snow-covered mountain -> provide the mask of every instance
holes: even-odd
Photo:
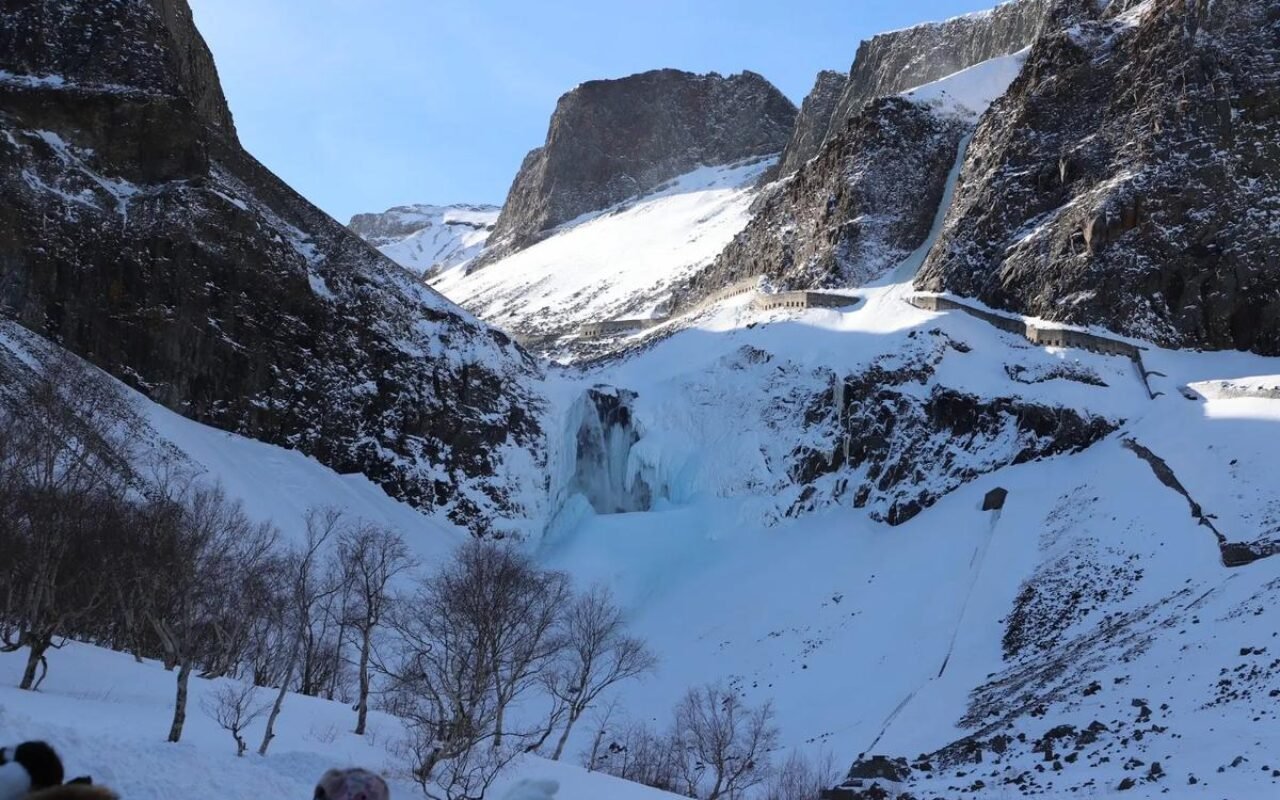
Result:
[[[423,507],[445,507],[479,531],[511,514],[515,488],[504,460],[524,458],[537,436],[532,389],[539,369],[507,339],[441,297],[301,197],[242,149],[235,135],[211,59],[183,0],[124,0],[107,4],[78,0],[47,11],[41,3],[5,4],[0,15],[0,298],[6,313],[172,409],[205,423],[307,452],[338,471],[363,473],[393,493]]]
[[[245,163],[209,88],[178,93],[179,127],[214,157],[205,182],[171,187],[207,230],[245,231],[244,240],[194,235],[93,167],[106,156],[71,148],[25,116],[81,101],[153,103],[170,85],[123,99],[82,88],[62,95],[36,77],[0,79],[10,124],[7,220],[33,227],[33,205],[113,220],[128,210],[118,235],[54,225],[54,255],[116,244],[155,256],[99,291],[50,290],[15,243],[0,270],[23,264],[24,313],[0,326],[0,377],[13,384],[66,346],[103,367],[138,419],[139,440],[172,455],[298,541],[304,510],[322,502],[401,531],[424,561],[443,562],[470,533],[500,534],[542,565],[613,589],[629,626],[659,656],[657,671],[618,690],[613,715],[574,729],[566,753],[621,747],[632,724],[667,731],[673,706],[690,687],[718,682],[753,705],[772,702],[780,734],[774,758],[828,753],[850,772],[830,800],[1041,797],[1264,798],[1278,793],[1280,665],[1280,355],[1274,347],[1275,205],[1273,13],[1245,0],[1016,1],[993,11],[879,37],[861,48],[848,80],[821,79],[798,157],[779,181],[776,156],[685,165],[683,149],[651,160],[677,173],[615,197],[634,175],[606,164],[557,198],[552,155],[534,153],[508,204],[513,245],[477,269],[444,269],[424,288]],[[77,766],[141,799],[179,791],[194,799],[305,793],[317,772],[338,760],[386,769],[398,796],[415,792],[395,737],[404,722],[380,712],[372,738],[346,735],[348,708],[291,694],[280,749],[268,759],[234,759],[225,736],[201,719],[182,748],[156,745],[166,702],[157,665],[74,644],[50,652],[50,682],[36,695],[0,688],[0,734],[63,741]],[[500,800],[656,800],[667,795],[529,756],[496,787]],[[246,318],[205,312],[245,277],[216,244],[294,280],[305,297],[264,284],[302,319],[297,337],[246,336],[270,318],[249,298],[226,304]],[[362,321],[328,343],[292,394],[243,365],[297,364],[304,334]],[[437,212],[394,211],[368,219],[367,237],[395,248]],[[173,319],[195,326],[201,345],[149,358],[142,333]],[[562,154],[599,140],[561,124],[552,138]],[[570,118],[592,118],[591,93],[578,93]],[[13,683],[21,655],[3,655],[0,681]],[[180,293],[166,306],[140,277]],[[1115,309],[1155,309],[1165,326]],[[405,488],[415,481],[436,491],[431,503]],[[680,102],[660,115],[684,121],[690,109]],[[771,95],[752,79],[747,106]],[[226,411],[244,393],[255,413]],[[313,416],[304,437],[284,423]],[[764,142],[778,144],[774,109]],[[193,679],[197,700],[216,687]],[[208,385],[225,373],[237,391]]]
[[[651,193],[632,198],[606,210],[584,215],[521,251],[474,271],[459,269],[446,271],[428,281],[434,288],[490,322],[531,342],[555,342],[576,332],[580,325],[602,319],[662,317],[674,287],[704,268],[747,223],[757,177],[774,162],[770,159],[756,159],[721,167],[704,167],[676,178]]]
[[[662,185],[700,166],[720,166],[773,154],[783,149],[796,113],[795,105],[762,76],[749,71],[724,77],[716,73],[702,75],[662,68],[614,80],[587,81],[561,97],[552,114],[545,143],[528,154],[514,180],[495,229],[490,251],[483,256],[478,267],[533,244],[560,225],[634,197],[660,189]]]
[[[356,214],[349,223],[349,228],[398,264],[421,276],[464,265],[480,253],[492,232],[500,210],[497,206],[456,204],[446,206],[424,205],[397,206],[380,213]]]

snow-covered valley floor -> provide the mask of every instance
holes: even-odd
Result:
[[[386,775],[395,799],[422,796],[394,752],[404,729],[398,719],[374,711],[366,736],[353,735],[355,712],[344,704],[295,695],[287,697],[269,755],[236,757],[234,741],[203,710],[211,694],[225,681],[192,680],[189,716],[181,744],[164,741],[172,714],[174,675],[155,662],[136,664],[131,656],[73,643],[54,653],[50,674],[38,693],[14,689],[24,663],[21,653],[0,654],[0,734],[8,743],[42,738],[56,746],[70,776],[87,775],[131,800],[225,800],[229,798],[311,798],[317,780],[327,769],[360,766]],[[491,796],[516,800],[540,800],[545,797],[612,798],[619,800],[657,800],[670,795],[573,766],[531,757],[516,763],[494,787]],[[261,721],[246,733],[255,747],[263,732]],[[260,702],[267,702],[269,691],[261,690]]]

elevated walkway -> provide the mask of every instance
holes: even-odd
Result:
[[[934,312],[949,311],[958,311],[982,320],[1002,330],[1022,337],[1031,343],[1040,346],[1068,347],[1101,354],[1121,356],[1131,360],[1150,398],[1154,399],[1162,393],[1152,391],[1148,377],[1155,374],[1146,370],[1142,360],[1142,348],[1127,341],[1069,327],[1032,323],[1019,317],[1002,315],[946,296],[929,294],[918,294],[906,297],[906,302],[915,307]]]
[[[730,284],[705,297],[692,307],[682,310],[678,316],[685,316],[696,313],[721,301],[751,293],[756,295],[750,304],[755,310],[830,308],[843,308],[860,302],[857,297],[827,292],[806,290],[771,293],[760,291],[759,286],[763,275],[756,275]],[[675,317],[644,319],[617,319],[592,322],[581,325],[577,331],[579,337],[585,339],[596,339],[639,332],[666,322]]]

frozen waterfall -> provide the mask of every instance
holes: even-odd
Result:
[[[607,514],[650,510],[653,498],[653,490],[634,467],[632,448],[642,438],[633,421],[631,401],[637,396],[631,392],[603,387],[588,390],[578,402],[571,418],[577,424],[573,434],[574,467],[568,491],[583,495],[597,513]]]

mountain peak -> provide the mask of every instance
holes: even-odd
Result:
[[[499,207],[486,204],[453,204],[447,205],[414,204],[393,207],[381,213],[364,213],[353,216],[347,227],[396,262],[418,275],[424,275],[435,269],[446,269],[464,264],[480,253],[489,237],[500,211]]]
[[[658,69],[618,79],[588,81],[565,94],[558,101],[544,145],[528,154],[513,184],[494,231],[494,257],[526,247],[559,225],[652,189],[699,166],[717,166],[781,151],[789,135],[797,109],[779,90],[757,73],[744,72],[726,77],[715,73],[701,75],[673,69]]]

